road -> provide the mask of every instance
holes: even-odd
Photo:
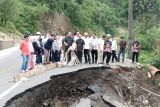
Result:
[[[0,107],[3,107],[6,102],[7,101],[11,98],[20,93],[24,91],[29,88],[33,87],[37,85],[45,82],[49,80],[50,80],[50,76],[55,75],[71,72],[77,71],[79,69],[91,67],[97,67],[100,65],[96,64],[88,64],[78,65],[73,67],[69,67],[57,68],[47,71],[43,73],[30,78],[29,77],[29,81],[22,81],[19,83],[15,83],[10,81],[13,80],[13,75],[18,74],[20,71],[22,60],[20,55],[20,51],[18,51],[13,53],[7,57],[2,59],[0,59],[0,93]],[[115,64],[121,65],[125,65],[126,67],[126,64],[116,63],[110,65],[117,65]],[[128,65],[128,62],[127,63]]]
[[[26,90],[27,89],[42,83],[46,81],[50,80],[50,76],[55,75],[71,72],[76,71],[79,69],[84,68],[96,66],[99,66],[94,64],[90,65],[79,65],[75,67],[67,67],[67,70],[66,67],[60,68],[56,68],[52,70],[50,70],[46,72],[36,76],[29,78],[29,81],[18,83],[10,82],[10,80],[13,80],[13,75],[14,75],[20,72],[21,65],[22,61],[20,54],[20,51],[18,51],[5,58],[1,59],[0,60],[0,93],[0,107],[3,107],[6,102],[7,101],[11,98],[19,93],[20,93]]]

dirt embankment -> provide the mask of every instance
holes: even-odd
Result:
[[[155,86],[151,80],[147,78],[147,73],[145,69],[141,68],[133,67],[115,66],[113,67],[97,67],[78,70],[78,71],[51,77],[51,80],[47,82],[27,90],[24,92],[16,96],[9,100],[5,107],[22,107],[21,105],[25,105],[23,107],[87,107],[82,105],[88,104],[88,107],[159,107],[160,96],[159,88]]]
[[[43,32],[54,33],[61,33],[63,36],[66,32],[71,31],[72,31],[73,33],[74,29],[71,23],[70,22],[69,18],[64,15],[66,14],[62,13],[54,12],[56,13],[46,13],[42,19],[42,24]]]

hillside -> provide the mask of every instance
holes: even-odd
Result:
[[[48,33],[55,33],[60,32],[63,36],[65,32],[69,31],[73,32],[77,30],[81,32],[87,31],[90,33],[95,32],[99,35],[103,33],[109,33],[113,35],[120,36],[125,36],[126,41],[128,37],[127,33],[122,35],[117,28],[124,28],[127,32],[128,24],[128,0],[0,0],[0,31],[13,33],[18,34],[25,34],[23,33],[35,34],[35,32],[40,31],[45,34]],[[140,62],[147,64],[152,64],[160,68],[160,47],[159,43],[160,39],[160,19],[159,21],[160,13],[159,15],[160,7],[160,0],[134,0],[133,5],[133,12],[134,24],[133,28],[134,36],[138,38],[142,46],[142,49],[140,57]]]

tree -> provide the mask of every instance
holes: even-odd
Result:
[[[133,31],[132,33],[133,25],[133,0],[129,0],[128,5],[129,6],[128,11],[129,15],[128,13],[128,35],[129,33],[128,40],[128,55],[129,59],[131,59],[132,53],[131,47],[133,38]]]
[[[16,5],[16,0],[0,0],[0,24],[3,26],[5,26],[8,21],[13,21],[15,19],[16,15],[16,7],[15,9]]]

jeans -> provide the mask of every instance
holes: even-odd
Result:
[[[37,54],[36,57],[36,64],[42,64],[42,55],[41,54]]]
[[[22,59],[23,59],[21,70],[22,70],[26,71],[28,66],[29,56],[30,55],[22,55]]]
[[[132,55],[132,63],[134,63],[136,57],[136,62],[138,62],[139,53],[137,52],[133,52]]]
[[[122,53],[122,62],[124,62],[125,54],[125,49],[120,49],[118,55],[118,61],[120,61],[120,56]]]

